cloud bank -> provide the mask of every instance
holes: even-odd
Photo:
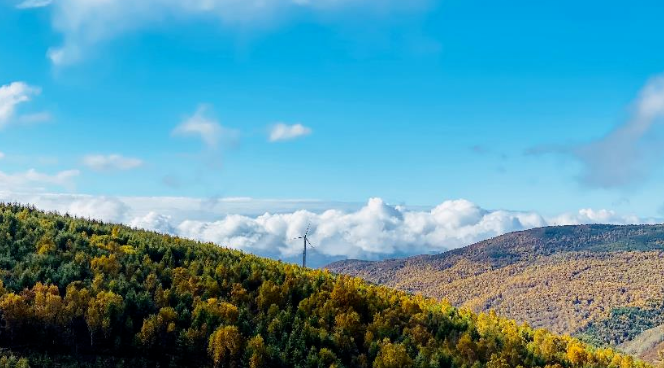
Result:
[[[296,201],[258,200],[246,198],[223,198],[214,200],[179,197],[104,197],[57,194],[20,194],[0,191],[0,201],[15,201],[34,204],[39,208],[126,224],[132,226],[214,243],[264,256],[298,262],[302,244],[296,239],[311,223],[310,238],[315,247],[311,262],[312,266],[321,266],[333,260],[355,258],[372,260],[437,252],[459,247],[509,232],[550,225],[597,223],[628,224],[635,223],[653,223],[656,219],[644,219],[634,216],[624,216],[608,210],[584,209],[551,217],[545,217],[535,212],[488,210],[466,200],[449,200],[429,209],[403,207],[390,205],[380,198],[372,198],[365,204],[331,203],[312,201]]]

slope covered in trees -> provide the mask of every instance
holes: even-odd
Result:
[[[664,225],[646,226],[583,225],[543,228],[507,234],[463,248],[436,255],[378,262],[344,261],[327,266],[332,271],[361,277],[373,282],[440,299],[446,299],[456,306],[465,306],[477,312],[495,310],[498,314],[560,333],[574,334],[596,345],[618,346],[637,337],[640,333],[664,323]]]
[[[0,367],[168,367],[474,367],[646,367],[643,363],[609,349],[593,349],[572,338],[556,336],[542,329],[536,330],[490,313],[480,315],[426,298],[367,283],[349,276],[336,276],[324,270],[310,270],[206,244],[123,227],[50,214],[15,205],[1,205],[0,216]]]

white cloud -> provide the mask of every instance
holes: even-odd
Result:
[[[223,25],[245,29],[250,27],[263,28],[271,24],[282,15],[299,10],[308,10],[314,12],[327,12],[345,9],[366,9],[381,15],[388,10],[403,10],[420,8],[427,0],[413,0],[406,2],[394,0],[267,0],[140,0],[59,0],[52,3],[52,18],[53,28],[64,36],[64,44],[50,49],[47,55],[55,65],[65,65],[75,63],[85,56],[86,49],[124,33],[147,28],[167,22],[176,23],[191,19],[217,20]],[[31,5],[47,5],[48,0],[27,0],[22,4]]]
[[[0,153],[0,160],[4,159],[6,157],[5,153],[1,152]]]
[[[606,210],[582,210],[577,214],[564,214],[548,219],[534,212],[487,210],[465,200],[446,201],[430,210],[409,210],[401,207],[389,205],[379,198],[374,198],[361,208],[351,211],[330,210],[317,213],[304,210],[281,214],[266,213],[257,217],[230,215],[216,221],[200,221],[184,220],[177,225],[174,233],[186,237],[207,241],[263,255],[296,260],[301,251],[301,242],[290,240],[304,233],[307,224],[311,223],[310,239],[315,245],[319,258],[325,260],[344,258],[377,259],[437,252],[460,247],[509,232],[550,225],[590,223],[615,223],[619,224],[648,222],[633,216],[621,216]]]
[[[218,121],[209,115],[208,106],[201,105],[193,115],[187,118],[173,130],[172,134],[176,136],[196,136],[202,140],[209,148],[217,148],[221,141],[232,142],[238,139],[239,134],[236,130],[223,127]]]
[[[121,222],[125,219],[126,215],[129,210],[129,206],[124,202],[119,199],[111,197],[80,197],[70,202],[63,208],[58,211],[60,212],[75,215],[80,217],[96,219],[111,222]]]
[[[16,5],[16,8],[21,9],[29,9],[45,7],[50,5],[54,1],[50,0],[26,0]]]
[[[528,212],[484,209],[467,200],[448,200],[431,209],[412,209],[390,205],[378,198],[370,199],[365,205],[306,201],[257,200],[246,198],[220,198],[215,200],[181,197],[103,197],[57,194],[18,194],[14,192],[0,192],[0,201],[15,201],[34,204],[39,208],[123,223],[133,226],[211,242],[265,256],[293,261],[298,260],[302,244],[296,239],[311,223],[310,238],[315,247],[312,256],[314,266],[343,258],[377,259],[437,252],[459,247],[509,232],[550,225],[597,223],[627,224],[634,223],[653,223],[654,219],[644,219],[634,216],[623,216],[608,210],[584,209],[547,218],[535,212]]]
[[[662,140],[648,141],[652,136],[656,136],[654,130],[659,126],[664,115],[664,76],[657,76],[649,81],[644,87],[634,105],[634,109],[631,119],[600,140],[577,148],[573,153],[586,166],[581,180],[592,186],[605,187],[619,187],[628,186],[640,181],[648,176],[654,164],[660,164],[663,152]]]
[[[23,82],[13,82],[11,84],[0,86],[0,129],[10,122],[10,119],[14,116],[17,105],[29,101],[34,95],[39,95],[41,91],[39,88],[31,86]]]
[[[134,218],[127,224],[135,228],[139,228],[169,234],[175,234],[175,230],[171,224],[171,217],[159,214],[152,211],[144,216]]]
[[[582,167],[580,182],[590,187],[601,188],[627,188],[640,184],[650,176],[654,170],[661,166],[664,156],[664,75],[660,75],[650,79],[642,89],[633,105],[633,110],[629,119],[602,138],[592,142],[572,147],[542,147],[531,149],[530,153],[539,154],[553,152],[573,157],[581,163]]]
[[[30,188],[43,190],[44,189],[51,186],[60,187],[68,189],[72,189],[74,185],[73,179],[79,175],[79,170],[67,170],[58,172],[54,174],[48,174],[39,172],[34,169],[30,169],[30,170],[23,172],[9,174],[0,171],[0,188],[4,189],[19,190]]]
[[[117,170],[128,170],[137,168],[143,165],[143,161],[139,159],[126,157],[116,154],[112,154],[108,155],[88,155],[83,158],[83,164],[94,170],[100,171]]]
[[[311,129],[300,124],[289,125],[282,123],[276,123],[272,128],[270,132],[269,141],[273,142],[291,140],[299,137],[306,136],[312,133]]]
[[[655,220],[643,220],[633,215],[622,215],[618,214],[614,211],[604,209],[596,210],[588,208],[589,209],[582,209],[575,213],[568,213],[557,216],[549,220],[549,224],[554,225],[573,225],[593,223],[612,224],[634,224],[646,222],[648,223],[655,222]]]

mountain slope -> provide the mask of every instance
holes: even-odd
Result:
[[[310,270],[206,244],[123,227],[50,214],[15,205],[1,205],[0,212],[0,367],[364,367],[386,368],[391,367],[647,367],[644,363],[608,349],[593,349],[570,337],[561,337],[490,314],[477,314],[428,299],[365,283],[359,279],[333,275],[323,270]]]
[[[654,328],[644,331],[631,341],[621,344],[620,349],[630,354],[642,356],[649,361],[654,361],[660,358],[660,352],[664,351],[664,325],[661,325]]]
[[[499,314],[540,327],[545,327],[559,333],[577,334],[597,344],[622,344],[645,330],[663,323],[664,307],[657,301],[664,301],[664,225],[638,226],[583,225],[542,228],[508,234],[441,254],[378,262],[344,261],[331,264],[326,268],[334,272],[358,276],[370,281],[436,298],[449,300],[453,305],[469,307],[476,312],[494,310]],[[619,324],[611,325],[612,313],[626,307],[639,311],[625,315]]]

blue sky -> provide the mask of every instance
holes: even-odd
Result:
[[[644,223],[663,216],[661,122],[664,111],[664,35],[661,31],[664,4],[660,1],[510,2],[445,1],[329,0],[314,2],[287,0],[233,2],[228,0],[192,1],[185,5],[169,0],[91,2],[80,0],[26,1],[0,0],[0,86],[22,83],[19,93],[28,97],[3,114],[0,93],[0,188],[7,192],[5,198],[31,200],[47,193],[95,198],[155,197],[218,198],[239,197],[266,200],[316,200],[301,207],[318,213],[324,207],[358,211],[369,198],[380,198],[386,204],[428,209],[449,200],[466,199],[489,214],[499,210],[536,213],[549,224],[552,218],[584,209],[605,210],[612,215],[582,221],[624,222],[635,218]],[[277,123],[292,136],[273,142],[269,138]],[[245,215],[282,210],[265,201]],[[204,219],[220,222],[221,213]]]

